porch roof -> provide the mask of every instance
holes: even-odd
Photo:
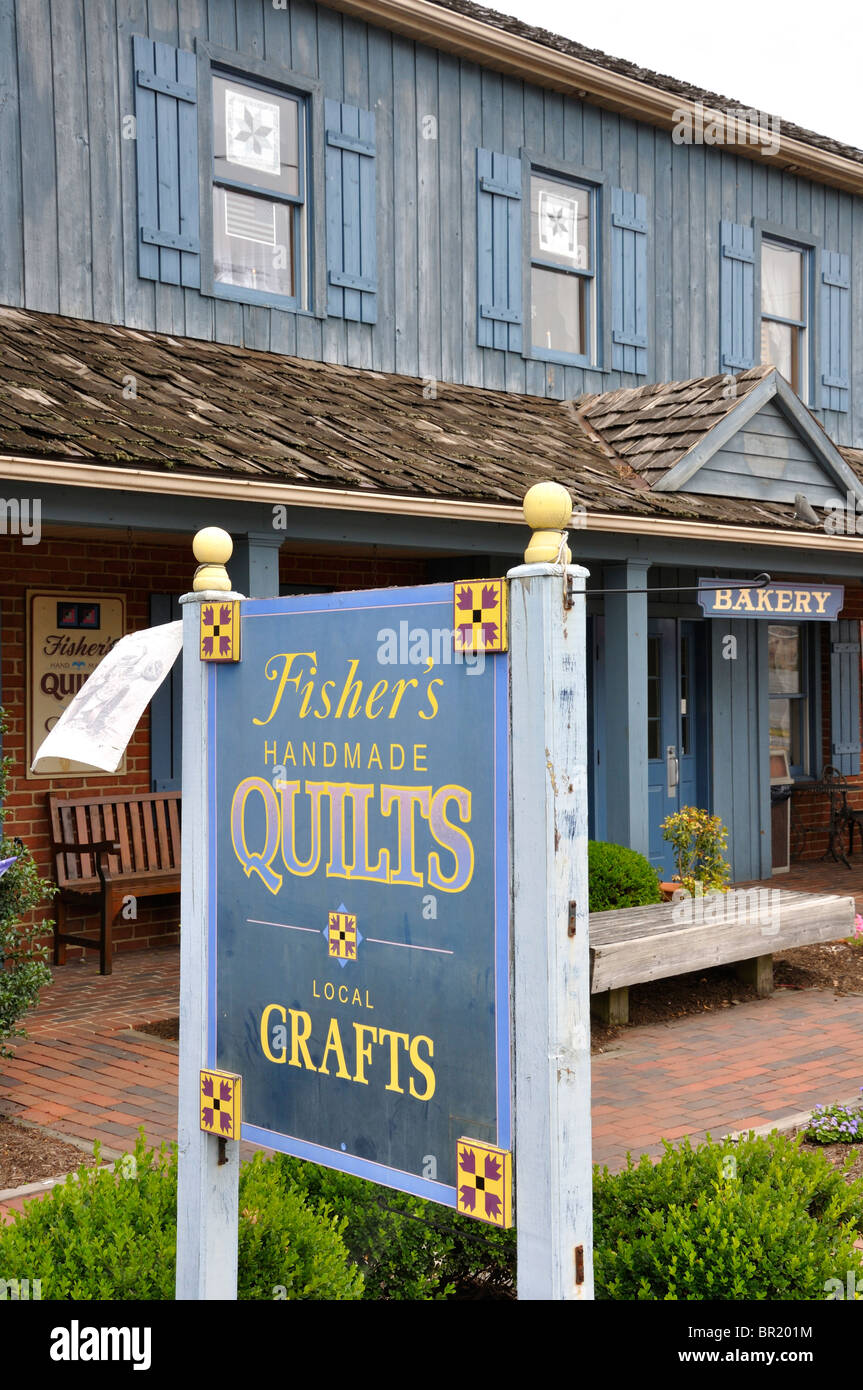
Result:
[[[0,307],[0,463],[9,478],[14,459],[83,463],[97,476],[100,466],[220,479],[244,479],[357,493],[358,502],[374,512],[376,494],[472,503],[519,503],[528,485],[545,478],[564,482],[587,512],[801,532],[811,529],[786,504],[654,490],[650,483],[771,371],[762,367],[739,375],[736,402],[722,397],[723,376],[617,392],[565,402],[441,382],[433,388],[421,379],[294,358],[275,353]],[[848,450],[844,456],[858,477],[863,477],[859,451]]]

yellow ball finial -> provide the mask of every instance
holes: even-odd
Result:
[[[199,563],[193,582],[193,592],[212,591],[230,592],[232,586],[224,564],[230,559],[233,549],[233,543],[229,534],[221,528],[211,526],[198,531],[193,540],[193,552]]]
[[[560,484],[553,482],[543,482],[534,485],[528,490],[523,501],[523,509],[525,518],[533,533],[524,557],[526,563],[555,563],[558,558],[563,533],[568,527],[572,513],[572,499],[567,490]],[[564,562],[570,564],[572,557],[568,545],[564,549]]]

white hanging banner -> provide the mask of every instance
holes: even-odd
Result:
[[[38,773],[40,761],[46,758],[69,759],[111,772],[116,770],[144,710],[170,671],[182,648],[182,622],[176,621],[128,635],[119,640],[91,674],[40,746],[34,758],[31,770]]]

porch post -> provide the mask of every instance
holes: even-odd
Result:
[[[647,762],[647,603],[646,578],[651,562],[638,559],[605,569],[603,588],[645,591],[605,595],[606,730],[607,839],[611,842],[626,845],[647,856],[649,849],[648,775]]]
[[[279,551],[285,532],[274,530],[259,532],[249,532],[232,537],[234,548],[231,565],[233,582],[238,591],[252,598],[271,598],[279,596]]]

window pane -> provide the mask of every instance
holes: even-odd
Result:
[[[786,324],[781,324],[770,320],[762,319],[761,326],[761,363],[774,366],[792,387],[796,391],[802,391],[802,384],[799,374],[799,344],[801,330]]]
[[[661,738],[660,733],[661,692],[660,675],[660,639],[656,636],[648,636],[648,676],[647,699],[648,725],[647,753],[648,759],[658,759],[660,755]]]
[[[766,241],[762,241],[761,270],[761,290],[762,312],[790,319],[803,321],[803,252]]]
[[[252,88],[224,77],[213,75],[214,119],[214,177],[246,183],[285,195],[299,195],[299,146],[302,114],[298,100],[275,93]]]
[[[290,205],[216,186],[213,191],[214,249],[214,276],[217,281],[273,294],[294,297],[294,259],[292,229],[295,208]]]
[[[808,750],[805,733],[807,701],[800,699],[781,699],[771,698],[769,702],[770,708],[770,749],[784,749],[787,753],[790,768],[802,769],[804,773],[808,773]]]
[[[801,635],[799,625],[789,624],[770,624],[768,632],[769,690],[770,695],[802,694],[801,649]]]
[[[691,741],[690,675],[690,651],[691,639],[686,637],[681,639],[680,656],[680,746],[681,756],[687,756],[692,752]]]
[[[771,749],[784,749],[788,755],[789,766],[793,765],[795,761],[792,754],[791,719],[791,708],[792,704],[791,700],[770,699],[770,728],[769,733]]]
[[[592,264],[590,240],[590,195],[588,190],[535,175],[531,180],[532,257],[570,267],[590,269]]]
[[[534,267],[531,274],[532,296],[532,342],[535,347],[579,355],[587,354],[586,327],[586,300],[590,283],[581,277]]]

